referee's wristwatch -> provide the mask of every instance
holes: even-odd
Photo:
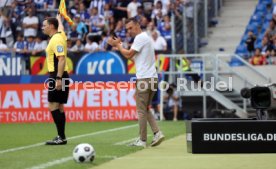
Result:
[[[62,78],[58,76],[56,76],[56,80],[62,80]]]

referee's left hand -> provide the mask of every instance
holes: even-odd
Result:
[[[61,90],[62,88],[62,83],[61,79],[57,79],[56,81],[56,85],[55,89],[57,90]]]

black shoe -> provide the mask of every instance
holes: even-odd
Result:
[[[53,140],[49,141],[48,141],[44,144],[49,145],[63,145],[67,144],[67,140],[66,139],[62,139],[60,136],[56,136]]]

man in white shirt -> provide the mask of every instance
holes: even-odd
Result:
[[[8,6],[11,6],[11,3],[14,1],[12,0],[0,0],[0,8]]]
[[[163,98],[164,96],[165,108],[164,113],[173,112],[173,121],[177,121],[178,111],[181,107],[181,104],[179,99],[179,95],[176,89],[176,86],[175,86],[171,84],[169,87],[169,89],[165,92],[164,93]],[[165,118],[165,115],[164,116]]]
[[[1,39],[0,41],[0,52],[8,52],[9,50],[9,49],[6,44],[3,43]]]
[[[90,6],[89,9],[91,10],[95,7],[97,7],[98,11],[97,10],[98,13],[96,14],[101,15],[105,14],[104,13],[104,5],[106,4],[104,0],[93,0],[90,2]]]
[[[82,52],[84,49],[84,45],[82,43],[81,39],[78,39],[76,42],[76,43],[71,49],[72,52]]]
[[[272,14],[276,16],[276,5],[274,5]]]
[[[133,143],[129,145],[134,146],[146,147],[147,135],[147,122],[150,124],[154,137],[152,141],[151,146],[157,146],[163,141],[165,137],[160,130],[153,115],[149,111],[149,107],[151,103],[153,97],[157,89],[158,85],[158,77],[155,65],[155,55],[153,45],[151,39],[146,32],[142,32],[141,28],[136,18],[129,18],[126,22],[126,28],[130,36],[135,38],[130,50],[123,48],[121,41],[117,37],[112,37],[108,39],[108,43],[112,46],[117,48],[125,58],[133,60],[135,62],[136,70],[136,75],[137,79],[136,84],[136,106],[138,114],[138,117],[140,132],[139,131],[140,137]]]
[[[142,5],[138,2],[136,1],[138,0],[131,0],[133,1],[129,3],[127,7],[128,18],[135,17],[137,14],[137,8]]]
[[[158,1],[162,2],[162,6],[164,10],[168,12],[169,11],[170,3],[171,3],[170,0],[154,0],[154,5],[156,5]]]
[[[167,44],[166,40],[155,31],[151,34],[153,35],[151,36],[155,52],[156,51],[166,51],[167,49]]]
[[[99,50],[99,45],[95,42],[94,42],[90,36],[87,36],[86,40],[87,42],[84,47],[84,51],[87,52],[91,53],[95,52]]]
[[[42,39],[39,35],[37,38],[36,36],[36,41],[34,46],[34,50],[32,51],[32,55],[35,55],[39,53],[44,52],[47,47],[47,42],[42,40]]]
[[[33,15],[33,11],[30,7],[30,9],[28,9],[28,16],[24,17],[23,22],[24,33],[24,37],[28,37],[31,36],[36,37],[37,35],[38,24],[39,22],[38,17],[34,16]]]
[[[0,39],[4,39],[5,37],[6,32],[5,29],[6,29],[4,25],[6,18],[2,13],[1,9],[0,12]]]

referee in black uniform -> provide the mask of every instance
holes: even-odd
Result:
[[[67,38],[64,31],[64,28],[61,21],[61,16],[59,15],[55,18],[51,17],[44,20],[42,28],[44,34],[48,35],[50,38],[48,45],[46,49],[47,63],[49,73],[48,86],[48,93],[49,111],[51,111],[52,116],[57,129],[58,135],[52,140],[46,142],[46,145],[62,145],[67,144],[65,133],[65,127],[66,119],[64,111],[64,107],[63,105],[67,103],[69,91],[69,76],[67,72],[68,70],[68,66],[66,62],[67,54],[67,43],[66,45]]]

